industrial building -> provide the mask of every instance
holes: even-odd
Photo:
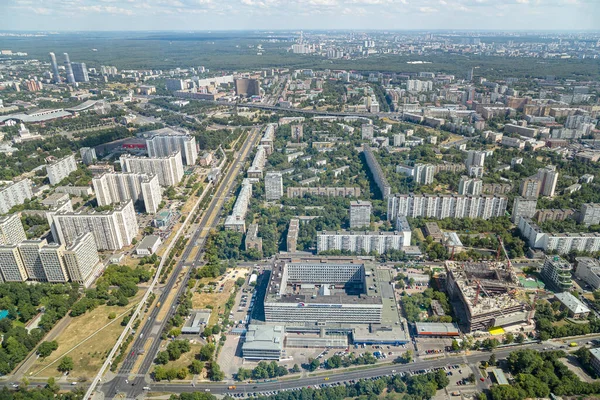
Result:
[[[436,337],[440,338],[447,337],[458,337],[460,334],[459,327],[454,323],[441,323],[419,322],[415,322],[415,335],[422,337]]]
[[[181,334],[198,334],[202,333],[210,318],[212,310],[208,309],[196,309],[191,311],[191,315],[185,322],[181,330]]]
[[[500,327],[528,323],[533,317],[533,310],[513,270],[501,263],[493,262],[474,262],[460,263],[452,261],[446,261],[445,267],[446,271],[446,289],[451,299],[458,300],[462,306],[465,318],[461,322],[464,326],[465,332],[486,331],[493,327]]]
[[[162,242],[160,236],[154,235],[149,235],[144,237],[136,247],[136,255],[146,256],[151,255],[155,253]]]

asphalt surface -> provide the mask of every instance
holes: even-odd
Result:
[[[218,214],[222,207],[227,193],[231,190],[237,175],[240,171],[240,166],[248,155],[260,136],[260,130],[255,130],[248,137],[215,193],[196,230],[190,239],[182,256],[170,276],[159,297],[160,307],[153,307],[147,319],[143,324],[138,337],[134,340],[133,345],[118,372],[117,376],[97,389],[105,393],[105,398],[112,398],[120,393],[124,393],[126,398],[134,398],[141,393],[146,385],[144,377],[149,372],[160,345],[160,336],[166,323],[174,313],[176,308],[176,304],[165,304],[177,283],[175,302],[184,293],[189,277],[189,263],[187,261],[195,247],[202,248],[209,232],[219,221]],[[139,357],[144,358],[134,377],[130,375]],[[199,248],[192,264],[199,265],[203,253]],[[161,321],[157,319],[162,307],[171,307]],[[144,354],[138,354],[144,347],[147,340],[153,340],[150,346]],[[179,277],[186,268],[187,270],[183,277]]]

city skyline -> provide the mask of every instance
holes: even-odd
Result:
[[[12,17],[5,22],[3,30],[38,31],[48,30],[59,31],[125,31],[148,30],[242,30],[255,29],[258,25],[263,30],[317,29],[392,30],[447,29],[472,30],[554,30],[571,30],[575,25],[579,31],[597,29],[597,21],[600,16],[600,4],[591,0],[509,0],[505,1],[485,0],[327,0],[228,0],[218,2],[214,0],[176,0],[169,2],[158,0],[147,1],[131,0],[120,2],[113,0],[50,0],[40,4],[29,0],[17,0],[11,4],[3,0],[0,4],[0,11]]]

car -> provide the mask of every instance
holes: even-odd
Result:
[[[484,382],[485,380],[486,379],[482,377],[481,376],[480,381]]]

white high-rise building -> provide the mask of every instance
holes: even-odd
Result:
[[[265,193],[267,201],[275,200],[279,200],[283,195],[283,186],[282,173],[278,172],[268,172],[265,176]]]
[[[147,148],[149,157],[166,157],[178,151],[181,153],[182,161],[183,165],[195,165],[198,157],[198,152],[195,137],[175,131],[169,128],[165,128],[154,131],[148,132],[146,134],[151,136],[146,141]]]
[[[95,148],[85,147],[84,147],[80,149],[80,156],[81,154],[83,164],[88,165],[90,165],[94,163],[97,159]]]
[[[78,237],[74,240],[73,245],[66,249],[64,253],[64,261],[71,281],[77,282],[87,287],[93,281],[95,269],[99,262],[99,258],[93,234],[89,232]]]
[[[472,166],[480,167],[484,167],[485,161],[486,152],[482,151],[468,150],[467,155],[466,164],[467,170]]]
[[[55,242],[59,242],[59,235],[56,224],[53,219],[53,215],[60,212],[73,212],[71,200],[65,200],[58,203],[51,207],[49,211],[46,212],[46,217],[51,230],[52,236]]]
[[[54,244],[54,243],[42,247],[39,251],[39,255],[46,278],[47,282],[66,282],[69,280],[63,257],[63,254],[65,249],[64,245]]]
[[[133,239],[137,234],[138,228],[135,212],[133,205],[133,200],[116,205],[112,211],[84,213],[78,212],[62,212],[52,215],[52,220],[56,225],[56,229],[58,233],[58,242],[69,246],[73,245],[77,237],[81,235],[89,232],[93,233],[97,248],[100,250],[118,250],[125,246],[130,245]]]
[[[463,175],[459,181],[458,194],[463,195],[472,195],[476,196],[481,195],[482,191],[483,184],[481,179],[476,178],[472,178]]]
[[[367,227],[370,225],[370,218],[372,210],[372,206],[371,202],[358,200],[359,201],[350,201],[350,228],[354,228]]]
[[[404,216],[412,218],[422,217],[439,219],[448,218],[477,218],[488,219],[492,217],[499,217],[505,215],[507,204],[507,196],[470,196],[458,195],[399,194],[388,198],[388,205],[387,218],[389,222],[394,222],[398,216]]]
[[[243,179],[241,188],[233,208],[232,210],[232,214],[227,217],[224,224],[225,230],[232,230],[243,233],[246,232],[245,218],[252,193],[252,184],[248,178]]]
[[[20,242],[17,246],[28,276],[29,280],[38,281],[42,282],[47,281],[46,275],[43,266],[40,256],[40,249],[47,244],[47,240],[27,240]]]
[[[16,205],[22,204],[33,197],[31,181],[28,179],[23,179],[23,180],[0,187],[0,214],[8,213],[10,209]]]
[[[13,214],[9,216],[0,217],[0,245],[12,245],[17,244],[26,239],[26,234],[18,214]]]
[[[28,279],[26,270],[18,248],[16,245],[4,245],[0,247],[0,282],[22,282]]]
[[[406,135],[401,133],[397,134],[396,133],[393,137],[393,143],[394,147],[399,147],[403,146],[406,142]]]
[[[47,174],[51,185],[55,185],[61,182],[64,178],[68,177],[71,172],[74,172],[77,168],[74,155],[69,155],[46,166]]]
[[[177,185],[181,180],[184,174],[182,160],[180,151],[165,157],[158,157],[150,158],[127,155],[121,155],[120,160],[121,168],[123,172],[132,172],[142,174],[152,174],[157,176],[161,186],[166,187]]]
[[[540,194],[543,196],[547,196],[552,197],[555,195],[555,191],[558,179],[558,173],[555,166],[550,165],[543,168],[538,169],[537,178],[541,181],[540,188]]]
[[[373,139],[374,135],[374,126],[371,124],[363,124],[361,128],[361,138],[364,140],[369,140]]]
[[[93,184],[99,206],[103,206],[126,201],[131,199],[134,203],[140,201],[144,202],[144,207],[147,213],[156,213],[161,200],[161,192],[158,177],[155,175],[150,175],[134,173],[106,173],[94,178],[93,179]]]

